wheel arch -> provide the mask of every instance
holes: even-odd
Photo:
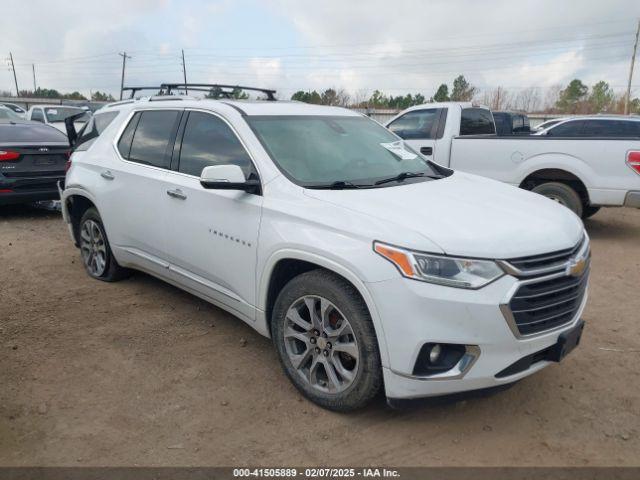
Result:
[[[588,189],[582,178],[578,175],[566,169],[560,168],[539,168],[529,173],[521,182],[519,187],[527,190],[531,190],[537,186],[543,183],[552,181],[566,184],[575,190],[581,198],[584,206],[590,206],[590,199]]]
[[[90,208],[97,208],[95,202],[87,195],[83,191],[77,192],[65,192],[66,194],[63,199],[63,203],[62,207],[71,226],[74,241],[76,246],[79,246],[78,236],[80,221],[84,213]]]
[[[315,269],[323,269],[340,277],[353,286],[365,303],[372,319],[377,338],[383,367],[388,365],[388,355],[384,332],[375,303],[366,286],[350,269],[332,260],[314,253],[297,250],[283,250],[272,255],[266,263],[258,288],[257,296],[259,309],[263,313],[265,330],[270,336],[270,328],[271,316],[277,295],[288,281],[300,274]]]

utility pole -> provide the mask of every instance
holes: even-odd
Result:
[[[13,57],[11,51],[10,53],[10,57],[11,65],[13,72],[14,79],[16,91],[16,97],[18,97],[20,96],[19,92],[17,79],[14,62]]]
[[[188,90],[186,86],[187,82],[186,70],[186,66],[184,54],[184,50],[182,48],[182,60],[183,74],[185,86],[185,94],[188,95]]]
[[[33,81],[34,96],[36,91],[37,90],[36,81],[35,69],[35,65],[32,63]]]
[[[633,50],[633,54],[631,60],[630,70],[629,75],[627,91],[624,109],[624,113],[626,116],[629,112],[629,108],[631,89],[632,80],[635,60],[638,43],[638,41],[640,34],[640,18],[638,21],[638,25],[635,37],[635,41]]]
[[[122,56],[123,60],[122,67],[121,84],[120,95],[120,100],[122,100],[123,96],[124,80],[125,74],[126,60],[127,58],[131,59],[132,57],[126,54],[126,52],[124,52],[117,54],[121,56]]]

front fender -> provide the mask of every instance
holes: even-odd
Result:
[[[382,365],[387,367],[389,358],[386,339],[380,316],[373,298],[365,284],[351,269],[336,261],[316,253],[295,248],[285,248],[272,253],[265,262],[258,284],[258,290],[257,294],[259,311],[263,317],[259,320],[265,324],[265,331],[270,330],[266,327],[267,321],[265,314],[267,307],[269,284],[275,267],[280,260],[292,259],[310,262],[342,276],[354,286],[364,300],[372,319],[377,336]]]

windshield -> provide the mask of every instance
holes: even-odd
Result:
[[[436,176],[440,174],[425,159],[407,146],[404,142],[376,122],[364,117],[330,116],[251,116],[246,119],[261,142],[279,168],[297,184],[309,187],[342,182],[358,185],[372,186],[378,181],[405,174],[396,181],[403,181],[413,174],[422,174],[426,176]],[[422,181],[418,178],[411,181]]]
[[[82,109],[73,107],[49,107],[44,109],[48,123],[64,122],[66,118],[72,115],[84,112]],[[90,114],[85,112],[83,116],[75,120],[75,122],[85,123],[90,117]]]
[[[8,108],[2,107],[0,107],[0,119],[11,120],[15,120],[22,121],[22,118],[17,114]]]

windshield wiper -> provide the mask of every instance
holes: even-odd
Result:
[[[325,184],[321,184],[306,186],[303,188],[314,189],[329,189],[333,190],[350,189],[355,189],[367,187],[369,185],[363,185],[355,184],[349,181],[345,181],[339,180],[341,181],[335,181],[331,183]]]
[[[442,178],[441,176],[435,175],[428,175],[424,173],[403,172],[395,176],[383,179],[375,182],[375,185],[379,185],[392,182],[397,181],[399,182],[409,178],[422,177],[426,177],[434,179]]]

